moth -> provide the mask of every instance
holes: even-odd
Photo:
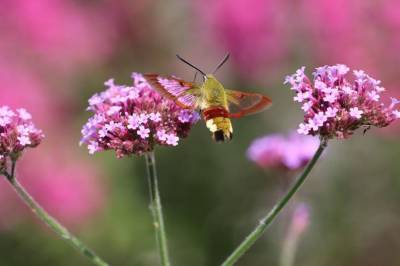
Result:
[[[228,53],[211,74],[207,74],[178,55],[178,59],[196,70],[195,78],[193,82],[186,81],[173,76],[164,76],[157,74],[144,74],[144,77],[149,84],[162,95],[172,100],[182,108],[196,110],[200,111],[206,123],[207,128],[211,131],[213,139],[218,142],[225,142],[231,140],[233,136],[233,131],[231,118],[240,118],[246,115],[253,114],[262,111],[272,103],[271,99],[263,94],[238,91],[225,89],[223,85],[216,79],[214,75],[219,68],[229,59]],[[197,73],[201,73],[203,77],[203,82],[199,84],[195,82]]]

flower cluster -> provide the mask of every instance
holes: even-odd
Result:
[[[116,85],[113,79],[108,80],[105,84],[107,88],[105,91],[94,95],[89,99],[89,105],[88,110],[93,111],[94,114],[83,127],[82,134],[81,144],[87,144],[90,154],[104,150],[114,149],[119,158],[132,153],[139,155],[144,152],[151,151],[155,145],[176,146],[180,138],[186,137],[193,124],[199,120],[199,114],[194,111],[183,109],[170,100],[162,97],[147,83],[141,74],[137,73],[132,73],[133,86]]]
[[[44,137],[42,131],[36,128],[31,119],[31,115],[23,108],[14,111],[7,106],[2,106],[0,109],[0,171],[4,171],[9,158],[16,159],[26,147],[35,147],[40,144],[40,143]]]
[[[273,168],[289,170],[296,170],[302,168],[311,159],[318,147],[319,143],[318,139],[310,136],[303,136],[294,132],[287,136],[276,134],[268,135],[257,139],[253,141],[247,151],[247,157],[263,168]]]
[[[313,74],[314,78],[312,83],[304,73],[305,67],[297,70],[295,74],[286,77],[285,83],[289,83],[296,94],[293,100],[302,103],[302,108],[305,113],[304,122],[299,125],[298,133],[306,135],[318,135],[324,139],[329,139],[335,137],[342,139],[347,138],[354,133],[357,128],[364,127],[367,131],[371,126],[382,127],[386,127],[396,119],[400,117],[400,112],[394,108],[400,102],[392,97],[392,102],[389,106],[385,106],[380,99],[381,92],[386,91],[384,87],[380,86],[380,81],[372,78],[362,70],[353,70],[354,80],[350,81],[345,78],[349,71],[348,67],[340,64],[332,66],[325,66],[317,68]]]

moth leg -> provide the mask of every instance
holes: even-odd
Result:
[[[196,81],[197,76],[198,72],[199,71],[196,71],[192,82],[193,83],[197,82]]]

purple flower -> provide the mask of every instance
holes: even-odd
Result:
[[[89,99],[89,110],[95,113],[82,128],[82,135],[81,144],[87,144],[90,154],[100,151],[114,149],[118,158],[131,154],[135,154],[140,155],[144,152],[151,151],[155,145],[172,146],[177,146],[180,138],[186,138],[192,126],[199,120],[199,116],[197,112],[189,110],[185,110],[178,106],[172,101],[161,96],[144,80],[141,74],[137,73],[132,73],[133,86],[116,85],[113,79],[108,80],[105,84],[107,88],[105,91],[94,95]]]
[[[318,147],[319,143],[318,139],[310,136],[304,136],[293,132],[287,136],[277,134],[269,135],[256,139],[251,144],[247,151],[247,157],[263,168],[275,168],[289,170],[296,170],[302,168],[312,157]],[[304,124],[300,125],[305,132],[309,131],[308,126]]]
[[[31,115],[24,109],[19,109],[15,112],[7,106],[1,106],[0,111],[0,171],[5,170],[8,158],[14,160],[19,157],[24,149],[28,147],[35,147],[40,144],[40,143],[44,137],[42,131],[36,128],[31,120]]]
[[[302,109],[305,113],[304,118],[304,122],[299,125],[298,133],[313,136],[318,135],[324,139],[329,139],[335,137],[343,139],[348,137],[353,134],[355,130],[361,127],[367,129],[371,126],[382,127],[386,127],[399,117],[400,112],[394,108],[400,102],[396,99],[392,99],[392,104],[386,107],[380,100],[380,93],[386,89],[378,85],[382,82],[371,77],[362,70],[357,70],[353,71],[354,79],[351,81],[345,78],[350,70],[347,66],[338,64],[333,66],[325,66],[317,68],[313,74],[313,83],[304,73],[304,66],[294,74],[285,78],[285,82],[290,84],[297,95],[295,99],[303,98],[305,94],[310,95],[306,104],[303,104]]]

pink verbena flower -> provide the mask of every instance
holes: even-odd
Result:
[[[31,115],[24,109],[18,109],[14,111],[7,106],[1,106],[0,109],[0,165],[1,171],[5,170],[8,159],[14,159],[18,158],[23,150],[28,147],[35,147],[40,144],[40,143],[44,137],[42,131],[36,128],[31,119]]]
[[[199,120],[199,115],[197,112],[183,109],[170,100],[162,97],[147,83],[141,74],[137,73],[132,73],[133,82],[133,86],[116,85],[113,79],[108,80],[105,84],[107,88],[105,91],[94,95],[89,99],[89,110],[95,113],[82,128],[82,135],[81,144],[87,144],[90,154],[100,151],[112,149],[116,151],[117,157],[122,157],[126,155],[133,154],[141,155],[144,152],[151,151],[155,145],[172,146],[177,146],[180,138],[186,138],[193,124]]]
[[[299,236],[301,234],[306,230],[309,225],[310,221],[310,208],[307,204],[303,203],[299,203],[295,208],[292,219],[291,226],[290,230],[292,234]]]
[[[382,127],[386,127],[399,117],[400,112],[394,108],[400,102],[392,97],[392,102],[389,106],[385,106],[380,99],[381,92],[385,91],[385,88],[380,86],[381,81],[375,79],[371,77],[362,70],[353,70],[353,80],[347,80],[346,76],[350,70],[347,66],[339,64],[332,66],[325,66],[317,68],[313,74],[313,84],[310,80],[304,73],[305,67],[297,70],[295,74],[286,77],[285,83],[289,83],[296,94],[295,101],[302,97],[303,108],[302,108],[305,113],[304,120],[299,126],[298,133],[313,136],[317,135],[326,140],[335,137],[342,139],[347,138],[354,133],[357,128],[364,127],[367,131],[371,126]]]
[[[276,134],[268,135],[257,139],[253,141],[247,151],[247,157],[263,168],[276,168],[288,170],[297,170],[304,166],[311,159],[318,147],[319,142],[316,138],[309,136],[303,136],[293,132],[287,136]]]

